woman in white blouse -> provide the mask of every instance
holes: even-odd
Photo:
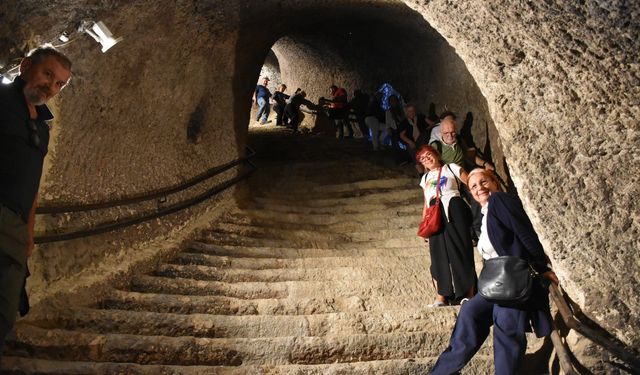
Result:
[[[460,197],[460,183],[467,183],[467,173],[458,164],[443,164],[440,160],[440,155],[432,146],[424,145],[417,150],[416,159],[428,172],[422,177],[420,185],[423,189],[425,200],[423,214],[434,202],[437,194],[436,186],[438,186],[441,203],[442,227],[440,231],[428,239],[431,259],[431,274],[437,293],[435,300],[430,306],[444,306],[448,304],[457,302],[464,298],[471,298],[475,291],[476,276],[474,262],[472,241],[470,231],[472,216],[468,204]],[[441,178],[437,183],[439,174]]]

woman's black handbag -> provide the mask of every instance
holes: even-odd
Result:
[[[501,256],[486,260],[478,280],[478,291],[481,296],[490,302],[505,306],[515,306],[526,302],[530,297],[532,293],[534,280],[537,274],[526,260],[515,256]]]

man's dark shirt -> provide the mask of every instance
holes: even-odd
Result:
[[[426,123],[426,118],[424,114],[418,113],[416,115],[417,121],[417,125],[420,132],[420,138],[422,139],[426,138],[428,142],[431,131],[429,131],[427,121]],[[398,129],[399,133],[406,130],[406,135],[415,142],[419,139],[413,133],[413,126],[406,117],[400,124]]]
[[[349,104],[349,106],[354,112],[358,117],[364,117],[367,111],[369,100],[369,95],[362,93],[357,94],[359,95],[355,95]]]
[[[269,99],[272,95],[268,89],[268,88],[262,85],[257,85],[255,92],[256,101],[259,98],[264,98],[265,100]]]
[[[49,128],[46,122],[54,117],[45,105],[36,107],[38,116],[35,122],[40,143],[38,148],[32,145],[28,123],[30,116],[23,92],[25,82],[18,76],[13,83],[8,85],[0,85],[0,203],[19,214],[26,223],[39,187],[44,158],[48,151],[49,133]]]
[[[369,103],[369,104],[367,108],[366,115],[368,118],[369,116],[377,118],[380,123],[384,123],[385,121],[385,113],[383,109],[381,108],[381,104],[379,100],[375,98],[373,98]]]
[[[288,105],[290,111],[297,111],[299,110],[301,105],[304,105],[309,108],[314,108],[314,104],[301,95],[299,94],[295,94],[291,97],[291,101]]]
[[[285,106],[286,104],[286,100],[290,98],[290,96],[279,91],[276,91],[273,96],[273,99],[281,106]]]

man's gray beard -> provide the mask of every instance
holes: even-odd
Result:
[[[28,102],[35,106],[43,105],[46,103],[46,99],[44,99],[38,94],[37,89],[30,89],[24,86],[23,93],[27,101]]]

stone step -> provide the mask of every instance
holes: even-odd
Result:
[[[350,233],[360,231],[374,231],[380,229],[396,229],[417,228],[419,222],[421,218],[419,210],[412,209],[410,213],[402,214],[398,212],[391,217],[388,212],[378,215],[361,215],[361,217],[352,217],[345,218],[340,216],[324,215],[303,216],[294,214],[284,215],[280,214],[276,215],[269,215],[264,213],[260,215],[255,215],[249,211],[235,213],[225,216],[220,223],[215,226],[223,228],[228,224],[239,225],[261,228],[281,228],[287,230],[314,230],[338,233]]]
[[[377,177],[381,180],[394,179],[404,177],[413,177],[410,175],[405,175],[392,172],[379,170],[375,172],[361,171],[350,171],[344,172],[346,175],[337,175],[341,172],[332,171],[328,169],[323,176],[321,171],[309,173],[290,172],[284,176],[277,176],[274,174],[269,178],[256,179],[249,182],[252,191],[259,190],[286,192],[308,192],[322,195],[326,194],[324,188],[327,187],[330,194],[340,194],[345,191],[332,192],[331,190],[337,185],[341,185],[357,183],[370,180]],[[282,179],[277,185],[272,182],[278,178]],[[416,175],[413,185],[419,183]],[[368,190],[365,187],[360,190]]]
[[[342,241],[321,236],[317,236],[310,238],[296,238],[292,239],[280,238],[260,238],[248,237],[232,233],[219,232],[215,230],[209,230],[198,240],[219,245],[249,247],[265,247],[276,248],[280,247],[289,248],[295,247],[306,248],[329,248],[341,250],[347,250],[367,248],[385,248],[392,249],[397,248],[414,247],[424,243],[423,239],[417,236],[414,230],[404,230],[404,237],[389,236],[388,239],[380,239],[353,241]]]
[[[279,224],[284,223],[294,224],[298,223],[314,225],[333,225],[350,222],[364,223],[396,219],[405,220],[411,220],[415,217],[420,217],[422,209],[422,207],[409,206],[400,206],[390,209],[382,211],[362,213],[355,213],[335,215],[331,214],[316,214],[312,215],[293,213],[287,213],[258,209],[247,208],[235,210],[229,213],[231,223],[236,216],[242,220],[259,220],[262,222]]]
[[[405,188],[409,186],[414,185],[419,188],[418,184],[419,182],[417,178],[401,177],[397,177],[391,178],[382,179],[384,178],[362,180],[349,183],[335,184],[331,185],[315,186],[311,187],[308,192],[313,195],[327,193],[334,193],[349,192],[357,190],[388,189],[401,188]]]
[[[377,174],[386,175],[390,172],[384,167],[370,164],[363,160],[355,158],[339,159],[333,159],[329,158],[325,155],[317,160],[297,160],[291,163],[281,163],[280,160],[273,162],[268,158],[262,158],[267,155],[261,152],[259,160],[261,163],[261,170],[271,170],[268,176],[276,175],[289,177],[292,176],[309,176],[337,169],[348,169],[360,170],[367,167],[369,174],[369,178],[364,178],[360,180],[370,179],[372,177],[382,177]],[[282,181],[285,186],[287,181]],[[358,152],[362,153],[361,148]],[[256,179],[261,176],[257,175]],[[345,151],[345,148],[340,151]]]
[[[162,277],[224,282],[228,283],[251,282],[278,282],[301,281],[328,281],[337,279],[350,280],[354,282],[365,282],[369,279],[391,274],[392,270],[401,270],[405,264],[397,262],[389,262],[365,266],[358,265],[342,267],[335,266],[299,268],[290,269],[284,268],[255,270],[257,269],[220,269],[216,267],[197,265],[160,264],[151,274]],[[424,270],[428,269],[428,259],[421,259]]]
[[[121,310],[105,310],[79,307],[71,309],[49,311],[46,316],[29,320],[29,324],[48,329],[57,328],[88,333],[107,334],[111,333],[137,335],[166,336],[174,337],[187,336],[210,338],[260,338],[298,336],[344,336],[348,335],[402,333],[429,331],[438,331],[451,332],[457,316],[457,309],[394,310],[385,312],[334,313],[307,315],[241,315],[179,314],[131,311]]]
[[[226,256],[219,256],[187,252],[180,253],[174,258],[169,261],[170,264],[193,265],[197,265],[215,267],[219,269],[237,269],[254,270],[277,269],[320,268],[358,266],[364,267],[379,264],[393,264],[409,262],[422,262],[426,264],[429,262],[429,258],[428,250],[425,245],[425,250],[417,254],[400,256],[396,256],[392,254],[373,256],[360,257],[343,256],[304,258],[241,258]]]
[[[310,364],[323,364],[438,356],[448,343],[450,332],[441,331],[380,334],[364,334],[344,336],[248,338],[210,338],[125,335],[121,334],[97,334],[55,329],[50,330],[24,324],[17,326],[16,338],[7,342],[6,355],[54,360],[75,361],[120,362],[146,364],[197,365],[220,366]]]
[[[408,189],[397,191],[367,194],[369,195],[340,198],[316,198],[304,200],[296,200],[295,197],[285,199],[253,197],[251,202],[260,207],[281,206],[294,207],[298,209],[333,210],[333,212],[349,212],[351,211],[339,209],[347,208],[353,210],[370,205],[384,205],[387,207],[403,205],[422,204],[424,197],[422,191],[418,188]]]
[[[131,279],[130,290],[138,292],[147,292],[164,294],[212,296],[225,296],[244,299],[284,298],[288,296],[287,284],[282,283],[242,283],[232,284],[219,282],[172,278],[138,275]]]
[[[406,210],[406,206],[413,207],[418,213],[422,209],[423,199],[420,194],[415,196],[408,196],[403,199],[379,202],[356,202],[353,204],[343,204],[330,206],[318,207],[301,206],[292,204],[260,201],[251,202],[242,208],[247,208],[265,210],[282,213],[291,213],[309,215],[327,214],[334,215],[343,215],[369,213],[387,212],[389,216],[393,216],[398,209]]]
[[[221,296],[193,296],[134,292],[130,291],[112,290],[98,306],[107,309],[116,309],[165,313],[231,315],[306,315],[330,313],[377,312],[386,312],[397,309],[406,310],[412,309],[417,310],[423,308],[434,299],[433,291],[426,291],[427,299],[417,298],[411,295],[379,296],[374,295],[362,298],[358,296],[336,297],[321,297],[250,299],[251,300]],[[456,307],[443,307],[443,309],[456,309]]]
[[[389,179],[395,179],[405,177],[412,177],[414,174],[408,174],[401,170],[395,169],[391,169],[358,160],[352,162],[344,161],[344,165],[339,161],[332,161],[324,165],[315,165],[312,163],[298,165],[298,163],[292,164],[290,168],[277,167],[272,169],[272,173],[266,173],[261,175],[257,175],[251,179],[250,184],[258,186],[269,186],[270,190],[276,187],[289,190],[298,190],[301,188],[311,188],[316,186],[319,191],[324,186],[329,186],[342,185],[367,181],[374,179],[384,180]],[[270,181],[279,180],[279,186],[271,184],[264,184],[265,180]],[[271,168],[263,167],[263,170]]]
[[[428,244],[424,242],[420,242],[416,245],[411,245],[394,248],[380,248],[365,246],[353,247],[346,249],[326,248],[318,247],[284,247],[248,246],[226,245],[215,244],[198,241],[194,241],[186,246],[186,252],[218,256],[224,256],[232,258],[272,258],[289,259],[329,257],[361,257],[393,255],[396,256],[411,256],[423,254],[428,248]]]
[[[396,171],[391,171],[385,166],[375,164],[368,160],[358,157],[353,157],[354,155],[363,156],[363,148],[357,148],[353,150],[355,154],[345,158],[340,157],[333,159],[324,154],[318,160],[295,160],[295,162],[289,163],[274,162],[268,163],[266,161],[263,167],[273,170],[274,173],[279,173],[284,176],[311,176],[330,171],[341,170],[351,170],[363,172],[363,176],[369,176],[359,180],[368,180],[372,178],[379,178],[391,174],[398,178],[399,173]],[[349,151],[349,147],[345,147],[345,145],[340,145],[340,152]],[[260,159],[262,162],[264,153],[260,153]],[[309,151],[308,147],[305,151]],[[284,182],[286,185],[286,178]]]
[[[398,191],[421,191],[419,185],[419,178],[413,179],[387,180],[370,180],[365,182],[362,187],[357,187],[362,184],[358,182],[350,184],[320,186],[312,184],[305,188],[291,189],[287,187],[281,188],[269,188],[255,192],[252,196],[260,198],[268,198],[276,200],[297,201],[310,201],[320,199],[339,199],[368,196],[372,194],[391,193]]]
[[[164,294],[225,296],[243,299],[288,298],[325,298],[348,297],[356,296],[363,299],[373,296],[392,296],[406,294],[427,302],[431,293],[430,281],[424,266],[416,266],[421,272],[412,273],[401,271],[389,271],[360,283],[356,283],[351,279],[340,279],[329,281],[312,281],[252,282],[228,283],[214,281],[209,281],[151,276],[135,276],[131,282],[130,290],[138,292],[147,292]],[[396,278],[398,274],[402,274],[403,278]]]
[[[388,228],[373,230],[364,227],[356,228],[359,230],[346,233],[337,233],[329,231],[324,227],[318,227],[314,230],[294,229],[289,229],[278,227],[259,227],[226,223],[222,223],[218,225],[213,229],[205,231],[204,234],[211,237],[228,239],[233,238],[272,239],[288,241],[292,241],[305,240],[317,242],[321,241],[329,243],[333,242],[342,244],[356,242],[375,241],[386,240],[390,238],[403,239],[417,237],[417,229],[419,225],[419,218],[414,219],[410,228]]]
[[[84,375],[92,374],[109,375],[160,375],[294,375],[375,375],[379,374],[392,375],[424,375],[435,365],[436,357],[406,359],[312,365],[246,366],[235,367],[227,366],[182,366],[160,365],[142,365],[130,363],[96,362],[69,362],[17,357],[3,357],[2,374],[11,375]],[[493,355],[476,355],[462,371],[462,375],[481,374],[493,374]]]
[[[405,202],[410,199],[421,201],[424,197],[420,187],[417,185],[409,188],[398,188],[387,191],[371,191],[367,193],[364,191],[356,191],[349,195],[338,197],[320,197],[310,194],[305,198],[301,198],[298,196],[288,196],[282,197],[265,194],[261,196],[253,195],[253,201],[259,204],[274,204],[278,205],[293,204],[298,207],[320,208],[342,206],[361,205],[371,203],[381,203],[394,204],[398,202]]]

